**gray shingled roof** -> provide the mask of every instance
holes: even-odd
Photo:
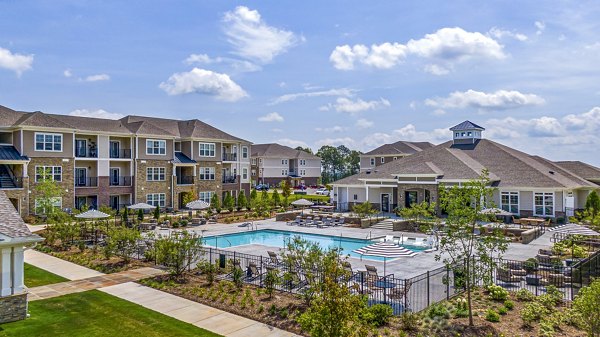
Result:
[[[16,161],[14,160],[23,161],[27,161],[30,159],[26,156],[22,156],[13,145],[0,145],[0,160],[7,160]]]
[[[600,168],[591,165],[580,161],[558,161],[553,163],[557,164],[556,165],[566,170],[572,172],[576,172],[580,176],[588,180],[593,180],[597,181],[600,180]]]
[[[377,167],[369,172],[362,172],[356,175],[339,180],[333,184],[362,184],[362,179],[390,179],[397,175],[405,175],[428,174],[435,175],[444,180],[468,180],[477,178],[483,168],[487,168],[490,173],[490,178],[496,181],[495,185],[501,187],[571,188],[584,187],[597,187],[597,185],[581,177],[577,171],[563,169],[557,164],[537,156],[533,156],[489,140],[483,139],[472,144],[456,145],[450,141],[417,153]]]
[[[5,192],[0,190],[0,234],[12,238],[21,238],[33,236],[38,236],[32,234],[7,196],[6,196]]]
[[[363,155],[408,155],[416,153],[428,148],[435,146],[428,142],[417,142],[399,141],[394,143],[389,144],[385,144],[366,153]]]
[[[191,159],[187,156],[181,152],[175,152],[174,158],[172,162],[176,164],[195,164],[198,162],[196,161]]]
[[[452,131],[462,130],[475,129],[479,129],[484,130],[486,129],[478,125],[467,120],[449,129]]]
[[[287,158],[310,159],[320,159],[320,157],[306,152],[301,150],[297,150],[290,147],[281,145],[276,143],[270,143],[266,144],[253,144],[251,147],[251,156],[255,157],[276,158]]]

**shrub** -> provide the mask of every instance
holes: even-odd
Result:
[[[588,286],[581,289],[575,298],[572,307],[574,312],[578,317],[579,325],[587,332],[589,336],[597,336],[600,329],[600,279],[596,279]]]
[[[277,309],[276,305],[274,304],[272,304],[269,308],[269,314],[270,316],[274,316],[276,315],[278,310]]]
[[[375,327],[380,327],[387,324],[389,320],[393,315],[393,310],[391,306],[384,304],[376,304],[372,306],[365,308],[361,314],[361,318],[367,323]]]
[[[530,302],[534,300],[535,299],[535,295],[528,290],[526,289],[520,289],[516,292],[516,296],[517,300],[525,302]]]
[[[266,273],[264,281],[265,291],[268,295],[270,299],[271,298],[275,288],[275,286],[281,282],[280,278],[276,270],[272,269],[268,269],[267,273]]]
[[[523,269],[527,271],[527,273],[530,273],[538,269],[538,267],[539,263],[538,263],[537,259],[533,258],[528,258],[523,264]]]
[[[450,313],[447,307],[443,305],[438,303],[439,304],[432,305],[428,310],[427,308],[426,314],[429,318],[433,319],[436,317],[441,317],[447,319],[451,318],[450,317]]]
[[[506,300],[504,303],[504,307],[508,309],[509,310],[513,310],[514,306],[514,302],[510,300]]]
[[[498,308],[498,313],[501,315],[506,315],[508,313],[508,309],[506,307],[502,306],[503,307]]]
[[[414,331],[418,329],[420,322],[420,318],[417,314],[409,312],[404,312],[399,316],[401,326],[403,330],[412,331]]]
[[[208,261],[202,261],[197,264],[198,269],[202,272],[201,273],[205,274],[209,285],[212,285],[214,281],[215,277],[217,273],[217,269],[216,265],[213,264]]]
[[[508,297],[508,291],[500,286],[496,285],[489,285],[487,288],[490,298],[496,301],[503,301],[507,299]]]
[[[485,319],[490,322],[499,322],[500,320],[500,315],[496,311],[492,309],[488,309],[486,314]]]
[[[521,317],[526,326],[531,326],[532,323],[539,320],[548,313],[548,310],[541,304],[537,302],[530,302],[525,305],[521,311]]]

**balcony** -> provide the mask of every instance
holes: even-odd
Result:
[[[132,177],[130,176],[120,176],[118,177],[110,177],[110,178],[109,182],[110,186],[131,186],[132,181]]]
[[[176,184],[179,185],[190,185],[194,184],[194,176],[176,176]]]
[[[21,177],[12,177],[9,175],[1,175],[0,178],[0,189],[16,189],[23,188],[23,178]]]
[[[98,181],[97,177],[76,177],[75,180],[75,186],[78,187],[97,187],[98,185]]]
[[[223,153],[222,156],[222,160],[225,161],[237,161],[237,153]]]
[[[117,150],[111,149],[109,154],[110,158],[115,159],[131,159],[131,150],[129,149],[125,149]]]
[[[76,148],[75,151],[75,156],[78,158],[97,158],[98,156],[97,150],[96,149],[88,148]]]
[[[237,182],[237,176],[230,176],[224,175],[222,179],[222,183],[225,184],[233,184]]]

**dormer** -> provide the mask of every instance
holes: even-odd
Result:
[[[449,129],[453,132],[453,138],[454,144],[473,144],[477,140],[482,139],[482,132],[486,129],[469,121],[465,121]]]

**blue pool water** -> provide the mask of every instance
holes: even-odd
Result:
[[[337,247],[341,247],[344,255],[348,254],[352,257],[361,258],[361,255],[352,251],[373,243],[374,241],[363,239],[358,239],[345,237],[295,232],[278,230],[265,229],[260,230],[221,235],[204,237],[204,244],[212,247],[223,248],[253,244],[258,244],[267,246],[283,248],[288,241],[295,236],[299,236],[304,239],[318,243],[322,248]],[[420,247],[403,245],[406,248],[417,252],[426,249],[426,247]],[[384,257],[370,256],[362,256],[362,259],[383,261]]]

